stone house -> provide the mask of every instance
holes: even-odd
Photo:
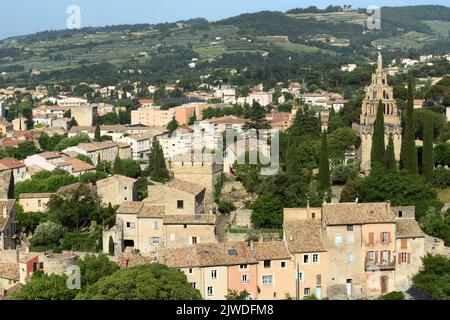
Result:
[[[25,213],[26,212],[46,212],[47,210],[47,204],[53,194],[54,193],[23,193],[19,195],[19,203],[23,208]]]
[[[125,202],[133,201],[137,201],[137,192],[136,179],[135,179],[120,175],[115,175],[108,178],[101,180],[97,181],[97,192],[102,199],[102,202],[107,206],[110,202],[112,206],[119,205]]]

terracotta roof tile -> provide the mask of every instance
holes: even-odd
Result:
[[[286,244],[284,241],[272,241],[268,242],[253,242],[253,246],[255,254],[257,260],[261,261],[266,260],[274,260],[289,259],[291,256]]]
[[[424,237],[425,235],[417,222],[414,218],[404,218],[402,219],[398,219],[396,229],[398,238],[415,238]]]
[[[390,207],[388,203],[329,203],[323,205],[323,213],[327,225],[345,225],[377,223],[395,223],[395,214]]]
[[[137,216],[139,218],[163,218],[165,215],[165,206],[163,205],[147,205],[145,206],[144,206],[138,211]]]
[[[17,263],[0,263],[0,278],[2,278],[10,280],[14,280],[18,281],[19,279],[19,264]]]
[[[0,159],[0,170],[15,169],[25,167],[25,164],[22,162],[14,158],[3,158],[5,159]]]
[[[298,220],[296,221],[289,221],[285,223],[285,231],[287,243],[289,249],[292,253],[315,252],[326,251],[323,239],[321,233],[321,222],[316,220]]]
[[[72,165],[72,171],[76,173],[77,172],[87,171],[94,170],[96,167],[88,163],[76,158],[70,158],[72,159],[67,159],[66,162]]]
[[[186,192],[191,194],[195,196],[205,190],[205,187],[204,187],[200,185],[188,182],[183,180],[178,179],[174,179],[168,183],[167,184],[168,187],[176,189],[180,191]]]

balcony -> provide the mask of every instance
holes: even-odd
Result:
[[[365,264],[365,270],[368,271],[372,271],[391,270],[395,270],[396,260],[394,257],[390,262],[378,262],[371,260],[366,259]]]

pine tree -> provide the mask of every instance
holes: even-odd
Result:
[[[95,134],[94,139],[96,142],[100,142],[101,140],[101,135],[100,126],[98,123],[95,130]]]
[[[113,164],[113,173],[116,174],[123,174],[124,170],[122,160],[117,155]]]
[[[329,156],[328,147],[328,141],[326,132],[322,132],[322,141],[320,157],[319,162],[318,187],[319,191],[331,191],[330,172]]]
[[[389,136],[388,145],[385,154],[385,161],[386,169],[389,171],[394,171],[398,168],[397,167],[395,156],[395,151],[393,137],[391,133]]]
[[[385,137],[384,114],[383,105],[381,99],[377,108],[376,119],[374,125],[374,129],[372,142],[371,159],[371,173],[379,173],[385,170]]]
[[[252,107],[250,108],[249,115],[247,122],[243,125],[242,129],[245,131],[254,130],[256,130],[256,135],[258,139],[259,137],[260,130],[268,129],[272,128],[271,127],[270,123],[266,120],[266,109],[259,104],[260,103],[254,102]]]
[[[190,117],[189,121],[189,125],[194,125],[197,120],[196,112],[194,109],[194,113],[192,117]]]
[[[408,80],[408,100],[406,109],[405,114],[405,125],[403,138],[402,153],[402,167],[407,171],[412,174],[418,174],[417,159],[417,155],[415,147],[415,141],[414,118],[414,99],[413,86],[412,75],[409,71]]]
[[[163,150],[156,137],[153,139],[151,151],[149,157],[149,165],[147,170],[147,174],[149,175],[151,179],[155,181],[162,182],[167,181],[170,177],[169,171],[167,169],[165,161],[164,156]]]
[[[429,115],[425,120],[424,127],[423,147],[422,160],[422,173],[425,178],[426,182],[431,182],[432,180],[434,166],[433,143],[434,139],[432,118]]]

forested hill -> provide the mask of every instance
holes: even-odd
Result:
[[[365,65],[374,58],[374,47],[382,45],[385,58],[416,57],[421,54],[441,54],[450,52],[450,8],[443,6],[383,7],[381,13],[381,30],[371,30],[367,28],[367,9],[353,9],[349,7],[330,6],[322,10],[315,7],[290,10],[286,12],[265,11],[242,15],[212,22],[199,18],[171,23],[126,25],[102,27],[89,27],[76,30],[47,31],[25,36],[14,37],[0,41],[0,86],[11,85],[32,86],[38,84],[59,81],[74,83],[85,81],[105,84],[129,80],[164,83],[182,78],[197,79],[202,75],[237,68],[252,68],[250,77],[265,78],[270,74],[274,81],[285,78],[286,74],[295,77],[282,61],[289,58],[300,66],[306,64],[314,69],[332,70],[347,62]],[[198,59],[195,68],[187,67],[193,58]],[[310,75],[318,79],[326,75],[319,73]],[[261,71],[261,65],[270,70]],[[126,70],[141,71],[131,73]]]

